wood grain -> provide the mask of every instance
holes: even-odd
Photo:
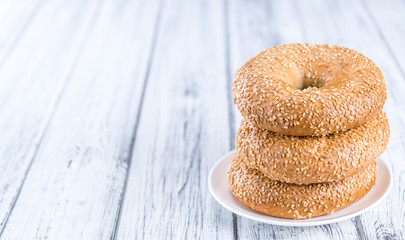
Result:
[[[405,20],[405,16],[403,13],[405,10],[405,2],[398,0],[392,0],[390,1],[363,1],[360,6],[366,13],[370,19],[376,27],[381,38],[384,43],[392,56],[393,59],[396,63],[397,68],[401,69],[401,74],[404,79],[405,77],[405,72],[404,68],[405,64],[405,46],[403,43],[403,37],[405,33],[405,29],[403,23]]]
[[[404,2],[399,0],[381,1],[321,1],[209,0],[183,1],[179,0],[125,1],[90,0],[86,1],[2,0],[0,7],[0,239],[405,239],[405,130],[404,93],[405,87]],[[328,43],[342,45],[360,51],[377,63],[386,77],[389,93],[385,109],[388,115],[392,132],[387,150],[382,156],[392,169],[394,184],[388,198],[374,209],[358,217],[338,223],[315,227],[281,227],[264,224],[239,217],[220,206],[209,194],[207,180],[209,171],[219,158],[234,147],[234,139],[241,117],[232,100],[232,73],[253,55],[271,46],[289,42]]]
[[[226,64],[224,56],[225,50],[225,27],[223,23],[224,4],[219,1],[165,1],[162,13],[162,23],[146,91],[144,103],[136,137],[132,161],[117,238],[122,239],[233,239],[232,214],[218,205],[210,195],[207,182],[208,172],[216,161],[230,149],[227,91],[227,77],[225,71]]]
[[[41,142],[16,203],[2,234],[3,239],[109,239],[114,230],[123,189],[131,143],[138,107],[141,99],[149,52],[156,16],[157,2],[145,4],[141,1],[124,2],[120,5],[110,1],[97,4],[97,12],[92,19],[92,27],[87,31],[88,37],[80,55],[77,59],[57,108]],[[75,21],[66,17],[78,17],[83,10],[80,5],[75,5],[68,11],[62,11],[66,22]]]
[[[43,5],[36,15],[29,24],[31,27],[25,30],[24,35],[9,55],[0,69],[0,113],[0,126],[1,130],[0,139],[0,187],[1,191],[0,200],[0,216],[1,220],[0,231],[2,230],[14,205],[39,144],[55,109],[57,103],[81,46],[92,12],[96,5],[89,3],[80,4],[71,7],[81,8],[76,15],[63,15],[55,17],[54,12],[65,10],[70,8],[51,2]],[[11,34],[9,41],[15,41]],[[46,25],[47,29],[37,30]],[[17,26],[21,23],[17,21]]]

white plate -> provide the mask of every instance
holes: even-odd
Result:
[[[363,213],[375,206],[385,198],[388,193],[391,186],[391,173],[387,165],[379,157],[377,160],[377,178],[375,186],[371,189],[369,193],[356,202],[329,215],[320,216],[309,219],[299,220],[288,219],[269,216],[255,211],[242,204],[238,199],[234,197],[229,189],[226,174],[232,156],[234,152],[232,151],[220,159],[215,165],[211,171],[209,177],[209,188],[214,198],[224,207],[232,212],[244,217],[257,221],[270,224],[285,226],[311,226],[328,224],[348,219],[354,217]]]

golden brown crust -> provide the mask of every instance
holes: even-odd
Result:
[[[285,44],[267,49],[251,59],[236,72],[233,83],[234,101],[242,115],[255,125],[278,133],[297,136],[321,136],[357,127],[375,116],[383,107],[387,94],[385,82],[382,74],[378,67],[370,60],[361,54],[353,50],[338,46],[328,45],[294,44]]]
[[[306,185],[289,184],[269,179],[260,172],[247,166],[236,154],[231,163],[228,173],[228,182],[230,189],[234,196],[240,200],[246,206],[259,212],[278,217],[298,219],[309,218],[322,215],[329,214],[354,202],[365,196],[375,183],[376,175],[376,161],[372,162],[364,171],[358,174],[340,181],[329,183],[321,183]]]
[[[276,133],[263,129],[255,127],[247,121],[243,120],[236,136],[235,145],[241,159],[248,165],[260,171],[273,180],[278,180],[289,183],[302,184],[316,183],[336,181],[348,177],[352,176],[362,171],[385,150],[389,136],[389,124],[384,112],[380,112],[377,116],[360,126],[347,131],[321,137],[297,137],[284,135]]]

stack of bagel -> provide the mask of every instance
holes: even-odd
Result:
[[[385,150],[389,136],[389,126],[387,118],[382,109],[387,96],[385,81],[379,68],[370,60],[356,51],[335,45],[283,44],[266,50],[252,58],[236,72],[233,84],[234,101],[243,117],[235,142],[236,149],[228,171],[228,181],[231,192],[246,206],[260,212],[273,216],[296,219],[303,219],[332,213],[362,198],[375,185],[376,175],[376,158]]]

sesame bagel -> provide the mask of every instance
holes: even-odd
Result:
[[[228,184],[233,195],[248,207],[259,212],[278,217],[297,219],[309,218],[322,215],[329,214],[354,202],[365,196],[375,183],[376,175],[376,161],[372,162],[364,171],[358,174],[340,181],[328,183],[321,183],[306,185],[300,185],[284,183],[279,181],[272,180],[256,170],[248,167],[236,154],[231,162],[228,172]]]
[[[241,158],[247,165],[260,171],[271,179],[290,183],[301,184],[305,184],[336,181],[348,177],[352,176],[362,171],[385,150],[388,140],[390,131],[388,121],[384,112],[381,111],[379,114],[362,125],[347,131],[320,137],[297,137],[284,135],[276,133],[256,127],[247,121],[243,120],[237,134],[235,142],[236,148]]]
[[[234,101],[243,116],[258,127],[282,134],[298,136],[322,136],[340,131],[344,131],[359,126],[375,116],[382,108],[387,96],[385,81],[379,68],[370,60],[361,54],[353,50],[338,46],[328,45],[296,44],[283,44],[263,51],[248,61],[236,72],[233,83]]]

